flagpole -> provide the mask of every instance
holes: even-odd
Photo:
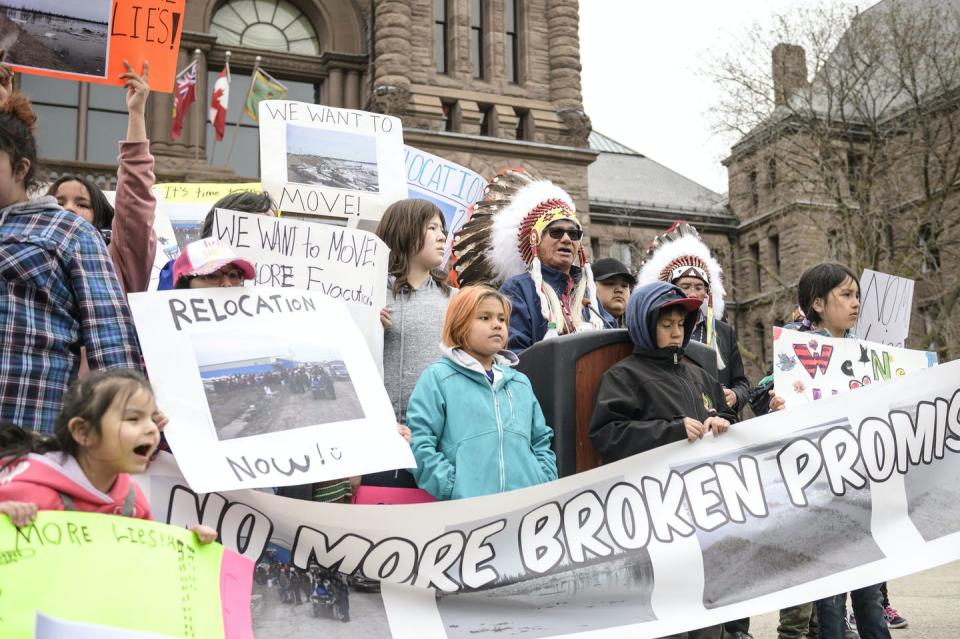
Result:
[[[215,157],[217,146],[217,137],[215,133],[213,140],[213,144],[211,154],[210,163],[211,167],[215,165]],[[225,51],[225,67],[227,71],[227,80],[229,86],[230,80],[229,60],[232,54],[230,50]],[[229,100],[226,108],[229,109]],[[212,90],[211,95],[212,97]]]
[[[198,113],[199,117],[194,117],[194,124],[193,139],[195,150],[195,161],[199,161],[199,154],[201,129],[203,128],[202,109],[202,104]],[[194,51],[194,64],[196,65],[198,80],[199,84],[199,70],[200,72],[199,62],[201,51],[198,47]]]
[[[235,125],[234,132],[225,162],[223,166],[228,166],[237,139],[241,121],[242,121],[245,111],[242,107],[241,112]],[[251,75],[251,83],[244,101],[244,107],[253,87],[260,62],[262,58],[259,55],[255,57],[254,66]]]

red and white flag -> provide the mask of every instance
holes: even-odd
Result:
[[[197,61],[193,62],[177,76],[174,92],[174,99],[173,120],[171,134],[172,140],[178,140],[181,135],[185,116],[188,109],[196,99],[197,67]]]
[[[224,136],[228,108],[230,77],[229,62],[220,73],[214,85],[209,110],[209,122],[214,126],[216,137],[216,141],[222,141]]]

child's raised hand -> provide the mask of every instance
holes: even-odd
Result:
[[[32,503],[11,501],[0,502],[0,513],[4,513],[9,516],[13,524],[19,528],[31,524],[36,518],[38,510],[36,504]]]
[[[710,416],[704,423],[705,428],[710,431],[712,431],[715,437],[727,432],[730,427],[729,421],[723,418],[716,416]]]
[[[198,540],[202,544],[208,544],[216,540],[218,535],[216,530],[201,524],[195,524],[188,529],[194,533]]]
[[[412,444],[412,433],[410,429],[406,426],[402,424],[397,424],[397,428],[398,432],[404,439],[408,444]]]
[[[380,312],[380,320],[382,325],[385,330],[391,328],[392,322],[390,311],[386,308],[382,308]]]
[[[685,428],[688,441],[693,442],[703,437],[707,429],[705,425],[699,421],[688,417],[683,417],[683,423]]]

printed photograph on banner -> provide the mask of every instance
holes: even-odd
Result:
[[[227,336],[193,334],[191,340],[208,404],[219,441],[303,428],[326,423],[363,419],[365,415],[341,352],[334,343],[309,336],[292,335],[282,339],[251,327]]]
[[[906,428],[908,419],[920,435],[918,447],[922,452],[918,459],[919,463],[912,465],[904,476],[908,515],[925,541],[931,541],[960,531],[960,446],[955,442],[941,447],[934,435],[938,430],[948,428],[942,415],[960,415],[960,387],[953,394],[940,397],[945,401],[933,403],[920,403],[918,398],[900,397],[892,409],[906,416],[898,416]]]
[[[449,639],[470,639],[476,637],[522,636],[529,639],[555,636],[561,632],[597,630],[656,619],[651,600],[655,581],[649,552],[645,548],[602,557],[586,549],[572,561],[566,553],[559,555],[548,545],[539,547],[531,538],[531,530],[536,529],[541,540],[563,538],[561,504],[577,499],[568,507],[575,509],[594,493],[576,497],[592,486],[586,485],[576,491],[557,496],[553,502],[546,504],[532,527],[522,532],[520,525],[527,510],[507,511],[497,518],[465,522],[458,525],[457,529],[476,530],[504,519],[503,529],[495,535],[502,539],[519,539],[526,534],[528,555],[524,557],[516,544],[503,547],[488,564],[500,574],[497,580],[477,591],[441,594],[436,603]],[[596,537],[594,548],[612,545],[608,529],[604,528]],[[458,564],[450,568],[448,574],[459,582],[462,578]],[[603,616],[589,614],[592,609],[603,609]],[[539,575],[529,569],[534,566],[544,573]],[[602,494],[606,485],[594,486]]]
[[[817,579],[885,557],[871,533],[871,496],[868,483],[862,488],[845,485],[845,494],[837,495],[831,488],[831,478],[825,468],[809,478],[804,471],[823,468],[822,459],[817,458],[821,446],[852,431],[850,422],[844,418],[796,431],[789,443],[782,440],[741,448],[719,456],[674,466],[672,470],[683,475],[696,469],[705,475],[704,490],[722,497],[708,515],[695,519],[688,500],[684,501],[684,518],[693,523],[716,525],[709,533],[700,525],[694,526],[703,554],[704,578],[703,604],[708,609],[724,606],[782,590],[798,583]],[[859,472],[867,476],[859,462]]]
[[[18,66],[72,73],[102,78],[106,75],[111,0],[85,0],[81,2],[65,2],[61,0],[0,0],[0,48],[6,48],[6,62]]]
[[[287,123],[286,128],[288,182],[362,191],[379,192],[376,138],[369,135],[308,127]]]
[[[314,560],[306,569],[294,567],[289,549],[271,543],[255,569],[252,602],[253,630],[256,637],[295,639],[314,639],[319,636],[334,639],[361,637],[390,637],[390,630],[378,582],[345,575],[335,570],[320,567]]]

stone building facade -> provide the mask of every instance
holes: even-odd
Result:
[[[859,67],[843,68],[844,58],[864,38],[867,51],[916,52],[918,43],[886,41],[884,31],[892,15],[903,24],[926,25],[928,6],[924,3],[883,1],[858,16],[818,77],[808,80],[804,49],[783,43],[772,50],[772,71],[776,109],[769,119],[740,139],[725,161],[729,177],[729,208],[737,223],[734,270],[735,321],[750,378],[762,375],[772,359],[770,325],[786,322],[797,302],[796,282],[807,267],[828,260],[849,264],[858,273],[861,266],[916,279],[908,347],[939,351],[942,362],[960,354],[960,282],[955,273],[960,264],[960,107],[956,84],[929,84],[923,88],[920,106],[913,105],[907,77],[867,77],[864,87],[845,96],[846,111],[823,109],[825,93],[836,99],[837,85],[861,73]],[[932,50],[934,55],[956,55],[960,41],[960,18],[947,36],[952,44]],[[943,0],[954,11],[960,16],[960,0]],[[873,111],[861,108],[857,100],[884,108]],[[956,69],[956,58],[948,66]]]
[[[199,66],[196,104],[190,109],[181,139],[171,140],[172,95],[153,94],[148,105],[148,128],[160,181],[246,181],[259,175],[256,123],[239,116],[254,64],[290,88],[290,99],[389,113],[403,119],[405,143],[462,164],[488,177],[503,167],[523,166],[568,190],[589,222],[587,167],[597,155],[586,145],[591,123],[583,111],[579,75],[578,0],[194,0],[187,0],[178,67],[185,68],[196,55]],[[119,90],[24,76],[24,90],[35,96],[43,126],[40,152],[53,175],[63,172],[86,172],[108,183],[115,174],[113,139],[123,137],[123,101]],[[228,61],[232,77],[227,132],[223,141],[215,144],[212,127],[205,122],[211,86]],[[90,140],[110,141],[92,153]]]

